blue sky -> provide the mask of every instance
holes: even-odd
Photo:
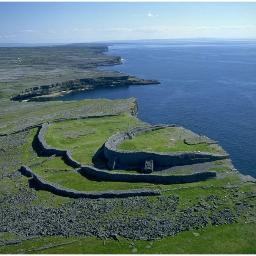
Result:
[[[0,43],[56,43],[100,41],[117,40],[140,39],[161,39],[184,38],[256,38],[256,3],[176,3],[95,3],[18,3],[2,3],[0,5]]]

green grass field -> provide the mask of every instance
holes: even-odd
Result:
[[[184,143],[184,139],[190,139],[197,136],[190,131],[180,127],[169,127],[165,128],[140,134],[136,136],[130,140],[125,141],[119,145],[119,149],[133,151],[145,151],[168,152],[195,152],[199,151],[203,152],[222,153],[224,152],[219,146],[214,144],[210,145],[206,143],[202,143],[193,145],[189,145]]]
[[[142,188],[153,187],[153,184],[139,183],[115,182],[99,182],[87,179],[86,177],[82,176],[69,166],[65,164],[63,160],[59,157],[51,156],[53,157],[36,157],[31,145],[34,137],[36,134],[36,129],[33,129],[30,133],[29,139],[27,143],[23,147],[23,158],[24,164],[28,165],[33,171],[40,176],[46,181],[57,184],[59,186],[80,191],[95,191],[118,190],[135,189]]]
[[[133,241],[122,238],[118,241],[109,239],[103,240],[92,237],[82,238],[84,237],[73,237],[69,238],[59,237],[44,237],[44,238],[28,240],[16,245],[4,246],[0,247],[0,253],[33,253],[46,254],[89,253],[95,254],[96,253],[108,254],[113,253],[129,254],[134,253],[145,254],[182,253],[205,253],[205,254],[209,253],[213,254],[218,253],[238,253],[243,254],[248,253],[256,253],[256,224],[253,223],[249,224],[238,224],[226,225],[215,227],[209,227],[202,230],[190,231],[184,232],[174,237],[168,237],[154,241]]]
[[[134,98],[132,98],[125,100],[114,100],[102,99],[74,101],[60,102],[62,101],[51,101],[46,103],[48,104],[37,102],[15,102],[7,100],[0,100],[1,119],[0,128],[0,133],[8,133],[22,129],[31,126],[40,124],[47,121],[53,121],[57,119],[66,119],[78,117],[83,117],[99,115],[107,115],[125,113],[131,113],[136,107],[136,102]]]
[[[118,116],[97,118],[90,118],[82,120],[68,121],[53,124],[49,127],[45,137],[47,143],[52,146],[57,148],[70,150],[73,158],[84,164],[92,164],[92,158],[97,151],[105,142],[110,136],[117,132],[126,130],[142,124],[144,124],[136,118],[128,114],[123,114]]]
[[[237,224],[217,226],[209,226],[203,229],[183,232],[173,237],[167,237],[153,241],[138,240],[134,241],[119,237],[119,241],[108,239],[104,240],[94,237],[43,237],[26,240],[21,242],[0,247],[0,253],[255,253],[255,223],[244,224],[242,217]],[[255,191],[255,185],[251,183],[243,183],[238,174],[232,171],[226,160],[216,161],[213,165],[221,175],[216,179],[186,184],[163,185],[117,182],[98,182],[86,179],[79,174],[72,168],[66,165],[60,157],[38,157],[32,147],[32,142],[37,131],[36,127],[29,132],[26,143],[21,148],[23,164],[27,165],[45,180],[66,188],[82,191],[100,191],[145,188],[153,188],[161,190],[164,197],[175,196],[179,197],[178,209],[181,211],[194,205],[212,195],[219,197],[222,203],[218,209],[234,208],[234,196],[232,187],[239,187],[238,194],[250,191]],[[92,118],[81,120],[60,122],[52,125],[46,134],[56,143],[55,147],[69,149],[69,145],[80,143],[80,148],[85,147],[84,153],[96,150],[105,140],[109,136],[115,132],[142,124],[139,120],[126,114],[121,116],[97,118]],[[37,191],[37,198],[33,201],[33,205],[46,205],[50,207],[61,207],[71,199],[57,196],[45,191]],[[14,193],[20,193],[13,180],[6,178],[1,180],[0,192],[6,194],[7,192]],[[126,212],[127,216],[145,218],[148,213],[145,208],[135,209],[130,208]],[[10,233],[0,233],[4,241],[14,241],[20,238]],[[100,138],[93,143],[86,144],[89,134],[97,134]],[[113,213],[109,214],[108,218],[116,218],[124,211],[117,208]],[[149,201],[157,207],[158,197],[149,197]],[[159,211],[159,215],[155,213],[155,217],[167,218],[166,213]],[[19,186],[28,186],[26,177],[23,177]],[[61,140],[62,136],[71,137],[66,142]],[[86,145],[90,145],[90,151],[87,150]],[[96,119],[100,126],[95,126]],[[76,150],[74,146],[72,153]]]
[[[168,185],[158,185],[143,183],[113,182],[101,182],[90,180],[82,176],[69,166],[65,164],[60,157],[37,157],[31,146],[33,139],[36,134],[36,128],[30,131],[29,139],[23,147],[23,160],[25,164],[29,166],[32,170],[46,181],[53,183],[65,188],[81,191],[96,191],[119,190],[146,188],[152,188],[159,189],[163,191],[174,188],[178,188],[181,186],[187,186],[191,187],[204,185],[207,186],[220,186],[229,182],[233,184],[241,181],[233,172],[230,172],[229,166],[225,161],[216,161],[216,168],[219,168],[219,172],[228,173],[228,175],[221,178],[207,181],[188,184],[184,185],[180,184]],[[77,120],[70,120],[54,123],[48,128],[45,138],[48,144],[57,148],[70,150],[73,157],[84,164],[92,165],[92,157],[96,152],[111,135],[117,132],[126,130],[139,125],[145,124],[129,114],[123,114],[116,116],[108,117],[92,118]],[[186,174],[194,171],[184,167],[185,169],[174,171],[173,175]],[[184,133],[183,129],[179,129],[174,131]],[[160,129],[158,133],[162,132],[166,133],[165,129]],[[185,129],[186,137],[191,136]],[[116,172],[122,172],[122,170],[116,170]]]
[[[33,171],[37,174],[44,178],[46,181],[57,184],[62,187],[63,187],[80,191],[96,191],[117,190],[136,189],[140,188],[153,187],[153,184],[139,183],[117,182],[101,182],[90,180],[83,176],[82,176],[77,172],[68,166],[59,158],[53,158],[50,160],[48,160],[41,164],[33,167]]]

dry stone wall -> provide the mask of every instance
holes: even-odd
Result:
[[[90,179],[101,181],[110,181],[133,182],[145,182],[157,184],[168,184],[183,183],[199,181],[205,180],[211,178],[216,177],[216,172],[204,172],[196,173],[189,175],[170,176],[166,176],[154,174],[136,174],[116,173],[109,171],[100,169],[87,165],[82,165],[78,162],[73,159],[69,151],[57,149],[53,148],[48,145],[44,139],[44,136],[50,124],[44,124],[39,131],[37,136],[39,144],[39,150],[46,156],[55,155],[63,157],[67,163],[71,163],[70,166],[74,167],[75,164],[75,168],[80,167],[77,171]],[[139,134],[135,132],[144,132],[146,128],[148,131],[151,127],[145,127],[145,129],[140,127],[132,130],[133,134]],[[164,126],[155,126],[154,129],[159,129]]]
[[[144,174],[137,174],[121,173],[113,172],[105,170],[100,170],[96,168],[89,166],[83,166],[77,171],[89,179],[100,181],[116,181],[120,182],[143,183],[162,184],[166,185],[171,184],[188,183],[207,180],[208,179],[216,177],[216,172],[200,172],[188,175],[170,175]]]
[[[123,142],[124,140],[131,139],[137,135],[143,133],[156,130],[161,129],[168,127],[173,127],[176,125],[156,125],[154,126],[148,126],[135,128],[127,132],[121,132],[114,135],[109,138],[104,145],[104,155],[107,160],[108,168],[113,169],[121,169],[132,170],[136,169],[143,170],[146,161],[152,160],[154,164],[154,168],[157,170],[161,170],[175,166],[186,165],[205,162],[214,161],[228,158],[229,156],[226,154],[218,154],[202,152],[195,152],[173,153],[164,153],[141,151],[128,151],[120,150],[117,148],[119,144]]]
[[[159,191],[150,189],[144,189],[122,190],[107,191],[97,192],[82,192],[74,190],[64,188],[60,187],[56,184],[53,184],[45,181],[39,176],[34,173],[30,168],[26,166],[22,166],[19,170],[22,174],[26,176],[31,178],[30,183],[33,186],[37,189],[44,190],[54,193],[54,194],[66,197],[75,198],[89,198],[93,199],[102,198],[122,198],[134,196],[146,196],[159,195],[160,193]]]
[[[65,163],[74,168],[80,167],[81,165],[79,162],[73,159],[71,154],[70,151],[66,150],[58,149],[52,147],[47,144],[44,138],[44,136],[50,124],[46,123],[40,127],[36,137],[35,140],[34,146],[37,152],[40,152],[41,155],[46,156],[50,156],[54,155],[62,157],[65,162]]]
[[[137,183],[167,184],[186,183],[201,181],[216,177],[216,172],[203,172],[186,175],[174,175],[170,176],[153,174],[138,174],[120,173],[96,168],[88,165],[83,165],[72,158],[71,153],[67,150],[57,149],[50,146],[45,142],[44,136],[50,124],[46,123],[40,126],[34,140],[34,148],[39,155],[44,156],[49,156],[54,155],[62,157],[66,163],[76,169],[77,172],[91,180],[104,181],[132,182]],[[60,187],[56,184],[53,184],[45,181],[28,167],[22,166],[19,171],[24,175],[31,178],[30,183],[37,189],[45,190],[61,196],[76,198],[108,198],[138,196],[160,195],[159,191],[151,189],[136,189],[117,191],[91,192],[83,192],[67,189]],[[150,129],[149,127],[141,128],[132,130],[131,134],[125,136],[132,136]],[[155,126],[154,129],[160,129],[160,126]],[[116,136],[117,139],[114,141],[118,141],[120,137]]]

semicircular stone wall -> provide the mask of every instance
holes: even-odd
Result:
[[[115,173],[111,171],[96,168],[92,166],[87,165],[83,165],[72,158],[71,153],[67,150],[60,149],[54,148],[48,145],[45,140],[44,136],[50,124],[46,123],[38,127],[38,131],[34,139],[34,148],[41,156],[45,156],[47,157],[53,155],[62,157],[62,158],[66,163],[74,168],[77,168],[76,171],[89,179],[100,181],[108,181],[129,182],[142,183],[146,182],[156,184],[166,184],[187,183],[206,180],[212,178],[216,178],[216,172],[203,172],[195,173],[188,175],[175,175],[175,176],[151,174],[141,174]],[[52,187],[55,185],[47,183],[40,178],[27,167],[20,168],[24,174],[28,173],[30,177],[34,177],[34,181],[39,184],[39,188],[44,188],[51,191],[50,187]],[[132,129],[131,134],[137,134],[146,130],[151,130],[153,127],[147,127]],[[149,189],[150,190],[146,191],[154,195],[157,191]],[[163,127],[169,127],[167,126],[154,126],[154,129],[159,129]],[[137,194],[138,191],[136,191],[136,195],[144,195],[145,189],[142,193]],[[129,190],[129,195],[133,195],[133,190]],[[59,187],[55,192],[61,194]],[[65,192],[64,194],[70,194]]]
[[[104,156],[107,160],[108,169],[143,170],[146,172],[151,172],[145,169],[147,164],[151,165],[152,168],[151,171],[156,170],[161,170],[173,167],[174,166],[188,165],[192,164],[199,163],[214,161],[224,159],[226,159],[230,156],[227,154],[220,154],[204,152],[192,152],[170,153],[151,152],[145,151],[127,151],[118,149],[119,144],[126,140],[131,139],[137,135],[147,132],[165,128],[170,127],[175,127],[175,125],[155,125],[151,126],[140,127],[134,128],[126,132],[120,132],[115,134],[108,139],[105,143],[103,147]]]

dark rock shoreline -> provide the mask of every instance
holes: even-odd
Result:
[[[46,85],[35,87],[28,89],[13,97],[11,99],[15,101],[21,101],[25,100],[30,101],[46,101],[51,100],[59,96],[62,96],[71,92],[79,91],[84,90],[91,90],[99,88],[110,87],[115,87],[135,85],[140,85],[159,84],[159,82],[155,80],[146,80],[137,78],[132,76],[124,75],[114,76],[91,78],[86,78],[82,79],[70,80],[65,82],[52,84],[50,85]]]
[[[111,56],[103,54],[108,50],[107,46],[104,47],[97,47],[90,49],[103,58],[95,62],[94,58],[91,62],[90,59],[85,57],[82,63],[76,63],[75,67],[79,69],[87,72],[86,77],[83,78],[71,79],[65,81],[50,83],[52,84],[45,84],[28,88],[18,94],[11,97],[11,100],[16,101],[47,101],[56,99],[56,98],[67,94],[72,92],[92,90],[100,88],[109,87],[115,87],[135,85],[140,85],[159,84],[160,82],[156,80],[143,79],[128,75],[118,72],[97,70],[97,67],[102,66],[108,66],[121,64],[121,56]]]

